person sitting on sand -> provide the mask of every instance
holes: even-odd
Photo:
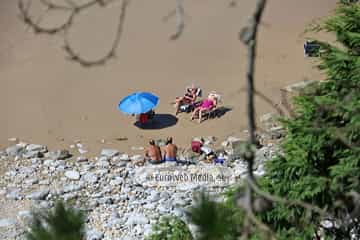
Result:
[[[191,119],[191,120],[195,119],[196,115],[198,115],[199,123],[201,123],[202,114],[205,110],[206,111],[210,110],[217,105],[217,100],[216,95],[212,94],[209,94],[208,98],[202,101],[201,104],[197,107],[195,109],[192,114]]]
[[[195,103],[195,102],[197,98],[197,88],[193,85],[189,88],[187,88],[187,90],[184,96],[182,97],[176,97],[175,102],[175,107],[176,109],[175,114],[176,116],[179,112],[180,106],[184,104],[190,104]]]
[[[150,145],[145,151],[145,162],[146,160],[153,164],[157,164],[162,162],[161,150],[160,150],[159,146],[156,145],[154,140],[151,139],[149,142],[149,146]]]
[[[173,145],[173,141],[172,137],[168,137],[166,141],[166,146],[164,148],[164,161],[177,161],[177,147],[174,143]]]

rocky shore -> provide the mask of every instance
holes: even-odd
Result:
[[[236,147],[242,140],[235,137],[229,137],[220,145],[228,154],[225,161],[225,165],[221,165],[197,161],[192,164],[177,165],[173,163],[165,163],[157,165],[147,165],[139,166],[135,163],[142,158],[142,155],[129,155],[115,149],[104,149],[95,157],[87,158],[85,148],[81,142],[74,143],[69,149],[49,150],[45,145],[31,144],[11,139],[18,142],[0,151],[0,170],[3,175],[0,179],[0,203],[2,207],[0,221],[0,239],[23,239],[23,234],[31,218],[30,211],[34,208],[50,208],[56,199],[62,199],[70,201],[76,206],[88,212],[87,232],[87,240],[143,239],[151,233],[153,224],[156,224],[161,216],[170,215],[175,215],[187,221],[184,212],[193,202],[195,194],[201,190],[205,190],[221,201],[224,189],[246,175],[246,162],[236,155]],[[278,145],[269,142],[258,148],[256,154],[255,175],[264,175],[264,162],[278,152]],[[280,138],[279,127],[276,134],[261,135],[260,138]],[[209,137],[205,139],[207,145],[213,148],[213,138]],[[273,118],[269,115],[264,117],[267,123]],[[193,232],[195,226],[188,225]],[[77,154],[69,154],[75,150]]]

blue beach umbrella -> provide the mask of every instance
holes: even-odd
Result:
[[[147,92],[136,92],[130,95],[129,95],[120,101],[118,108],[121,111],[127,114],[138,114],[145,113],[153,109],[157,106],[159,102],[159,98],[151,93]]]

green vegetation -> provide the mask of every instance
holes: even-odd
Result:
[[[178,218],[173,216],[167,216],[161,218],[159,223],[153,226],[153,233],[146,239],[151,240],[193,240],[193,239],[192,235],[185,222]]]
[[[30,230],[26,234],[26,239],[29,240],[80,240],[85,239],[84,226],[85,228],[85,216],[83,212],[74,209],[66,206],[63,202],[60,201],[56,203],[54,208],[50,210],[44,210],[33,212],[32,217],[32,222],[30,226]]]
[[[325,208],[334,217],[344,222],[346,214],[351,212],[354,205],[348,194],[353,191],[359,191],[360,169],[360,93],[360,6],[356,4],[350,5],[340,5],[335,14],[325,22],[323,29],[335,33],[341,47],[336,47],[326,43],[321,44],[324,53],[321,55],[319,68],[327,73],[327,80],[304,89],[301,95],[295,98],[295,105],[296,117],[282,121],[288,133],[283,143],[284,154],[275,158],[267,164],[267,174],[261,181],[263,188],[272,193],[289,199],[300,200]],[[304,208],[278,205],[273,210],[263,215],[263,220],[279,233],[280,239],[292,236],[295,232],[303,239],[311,239],[321,220],[317,214],[309,215]],[[339,229],[332,229],[332,236],[340,234],[342,239],[350,239],[350,232],[351,226],[340,224]]]
[[[320,41],[322,54],[319,59],[319,68],[326,73],[327,79],[307,87],[294,99],[294,108],[295,116],[290,119],[283,119],[282,123],[287,128],[287,135],[282,143],[283,152],[267,163],[267,171],[264,177],[258,179],[261,189],[274,195],[293,201],[302,201],[321,208],[327,213],[327,219],[336,220],[337,226],[325,229],[322,235],[327,239],[352,239],[352,235],[360,236],[358,224],[359,213],[360,169],[360,22],[360,5],[348,3],[340,4],[335,14],[325,21],[321,28],[336,35],[338,43],[337,47]],[[247,236],[251,239],[264,239],[266,235],[260,235],[259,225],[255,228],[243,221],[244,213],[238,210],[231,199],[225,205],[203,198],[193,212],[192,222],[198,225],[203,239],[233,239],[240,235]],[[258,213],[257,217],[273,231],[277,239],[314,239],[320,226],[320,222],[325,219],[323,215],[295,204],[274,203],[270,210]],[[241,191],[231,190],[229,196],[240,198]]]

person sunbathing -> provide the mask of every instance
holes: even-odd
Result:
[[[188,87],[184,96],[182,97],[176,97],[175,102],[175,107],[176,109],[175,114],[176,116],[179,112],[180,106],[186,104],[192,104],[196,101],[197,95],[197,88],[193,86],[189,88]]]
[[[162,159],[161,151],[159,147],[155,144],[155,141],[151,139],[149,142],[149,146],[145,151],[145,155],[144,160],[149,162],[153,164],[158,164],[163,162]]]
[[[209,94],[208,98],[202,101],[201,104],[197,107],[195,109],[192,114],[191,119],[192,121],[197,116],[199,120],[198,119],[199,123],[201,123],[202,117],[203,112],[208,111],[214,108],[217,104],[217,100],[215,95],[211,94]]]

